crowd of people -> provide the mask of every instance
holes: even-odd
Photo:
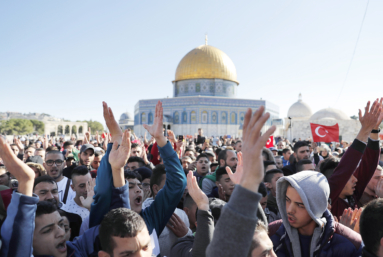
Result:
[[[383,119],[383,98],[367,104],[364,111],[359,111],[360,130],[353,142],[318,143],[308,138],[289,141],[281,136],[274,136],[274,147],[264,147],[276,128],[263,129],[270,116],[261,106],[257,111],[247,110],[244,120],[242,138],[228,136],[214,137],[204,136],[202,128],[194,138],[174,134],[171,130],[163,130],[163,111],[161,102],[157,103],[153,125],[144,125],[147,132],[144,137],[137,137],[131,130],[121,131],[110,107],[103,102],[103,115],[109,133],[87,132],[82,139],[72,135],[70,139],[42,136],[33,140],[25,136],[15,136],[12,143],[0,136],[0,223],[1,227],[0,256],[22,257],[27,256],[63,256],[135,257],[139,256],[184,257],[234,257],[293,256],[297,257],[330,256],[383,256],[383,151],[379,139],[380,125]]]

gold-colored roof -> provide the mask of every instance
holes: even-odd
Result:
[[[238,84],[237,79],[237,75],[235,66],[231,59],[222,51],[212,46],[208,45],[202,45],[192,50],[184,56],[177,67],[176,72],[175,81],[185,80],[190,79],[202,79],[200,78],[214,79],[214,78],[227,80],[235,82]]]

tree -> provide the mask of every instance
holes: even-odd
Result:
[[[92,134],[96,133],[95,132],[95,131],[99,131],[100,132],[104,131],[104,127],[103,126],[100,122],[96,121],[88,120],[90,121],[85,120],[82,122],[87,122],[89,128],[90,126]],[[82,132],[85,133],[85,132],[86,131]]]
[[[0,131],[1,133],[5,133],[9,135],[14,135],[12,134],[19,135],[23,135],[32,133],[34,131],[34,127],[32,122],[31,120],[21,119],[11,119],[4,122],[0,125]]]
[[[34,132],[35,131],[39,134],[44,134],[45,129],[45,125],[42,121],[34,120],[30,120],[32,123],[34,128]]]

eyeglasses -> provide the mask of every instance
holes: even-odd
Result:
[[[147,188],[149,188],[150,184],[151,183],[142,183],[142,187],[146,189]]]
[[[46,163],[46,165],[51,166],[55,163],[57,167],[58,166],[61,165],[64,161],[60,159],[56,160],[48,160],[44,163]]]

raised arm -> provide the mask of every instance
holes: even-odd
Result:
[[[270,115],[268,113],[264,114],[264,107],[260,107],[252,116],[251,108],[246,112],[243,128],[243,145],[242,149],[243,165],[242,176],[238,178],[239,184],[236,186],[230,199],[223,209],[213,235],[213,239],[206,252],[206,256],[218,256],[223,257],[228,256],[247,256],[255,229],[257,221],[257,214],[258,204],[262,196],[258,192],[258,188],[264,177],[264,170],[262,156],[262,150],[270,136],[275,130],[275,126],[270,127],[261,137],[261,130]]]
[[[102,159],[99,167],[97,173],[96,181],[96,185],[94,189],[95,196],[94,197],[94,202],[92,203],[89,221],[89,228],[100,224],[104,216],[110,209],[111,201],[112,197],[113,179],[112,168],[109,162],[109,156],[112,149],[113,144],[108,144],[107,149],[105,155]],[[112,142],[116,142],[120,144],[122,140],[122,132],[115,119],[112,111],[110,107],[103,101],[103,113],[106,124],[111,134],[111,138]]]
[[[159,235],[165,227],[176,208],[183,195],[186,184],[186,177],[177,155],[172,146],[163,135],[163,112],[162,103],[159,101],[156,106],[155,116],[154,121],[152,126],[144,125],[144,126],[155,139],[158,145],[160,154],[163,160],[166,172],[166,179],[165,186],[157,194],[154,202],[142,212],[144,218],[148,227],[149,233],[151,233],[152,229],[156,229],[156,233]]]
[[[19,182],[18,191],[13,193],[10,205],[8,206],[7,213],[7,217],[4,222],[1,229],[1,236],[2,244],[0,256],[12,256],[16,257],[33,256],[33,238],[35,219],[35,214],[39,197],[33,196],[34,171],[14,155],[10,147],[1,136],[0,138],[0,156],[3,160],[8,170]]]
[[[334,171],[332,175],[328,180],[330,187],[330,197],[333,203],[337,200],[344,187],[351,176],[356,170],[364,152],[366,148],[366,143],[371,132],[373,128],[375,128],[377,123],[380,116],[381,108],[379,103],[376,99],[370,109],[370,102],[368,102],[365,108],[365,112],[363,116],[361,110],[359,110],[359,120],[361,124],[361,128],[356,138],[344,155],[341,160],[337,167]]]
[[[381,123],[383,119],[383,114],[382,110],[383,104],[383,98],[381,98],[379,103],[375,109],[376,114],[375,115],[375,119],[377,115],[378,116],[374,127],[370,134],[368,141],[367,146],[360,163],[354,174],[358,181],[355,190],[354,194],[357,201],[359,201],[367,185],[371,179],[377,167],[380,155],[379,137],[378,130]],[[359,115],[361,116],[361,112]]]

